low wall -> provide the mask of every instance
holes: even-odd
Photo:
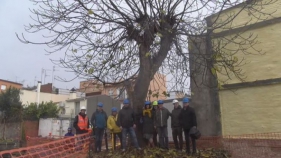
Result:
[[[19,122],[15,122],[17,123],[12,123],[0,124],[0,138],[3,139],[8,139],[19,140],[21,137],[21,123]]]

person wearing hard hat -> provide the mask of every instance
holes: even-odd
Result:
[[[117,126],[116,121],[117,123],[118,113],[117,115],[118,109],[115,107],[114,107],[110,110],[112,111],[112,115],[109,116],[107,120],[107,127],[110,131],[113,137],[113,146],[112,144],[114,151],[116,148],[116,137],[118,136],[121,143],[121,147],[122,145],[122,138],[121,129]]]
[[[184,132],[186,144],[186,152],[189,156],[190,154],[190,136],[189,134],[191,129],[197,127],[197,123],[196,116],[195,112],[193,108],[189,106],[189,102],[190,102],[188,98],[183,98],[183,109],[182,109],[179,117],[181,126],[182,126]],[[196,143],[195,139],[191,137],[193,153],[191,154],[196,154]]]
[[[158,109],[158,101],[154,101],[152,104],[152,108],[153,118],[154,118],[156,114],[156,110]],[[154,146],[158,146],[157,137],[157,130],[158,129],[154,128],[153,137]]]
[[[179,116],[181,112],[181,108],[182,109],[180,105],[179,104],[178,100],[174,99],[176,100],[173,100],[174,109],[172,111],[171,121],[172,133],[173,139],[175,146],[176,150],[181,151],[182,151],[183,145],[183,138],[182,131],[183,133],[180,123]]]
[[[169,145],[168,138],[168,134],[167,125],[168,119],[171,115],[171,114],[167,108],[163,107],[164,102],[161,100],[159,100],[158,103],[158,109],[156,110],[156,114],[154,118],[154,123],[155,129],[156,127],[158,132],[159,142],[160,148],[169,150],[169,148],[168,143]]]
[[[103,103],[99,102],[97,105],[97,109],[92,115],[91,119],[91,123],[95,130],[95,152],[101,152],[102,141],[105,130],[107,126],[107,115],[105,111],[103,109]]]
[[[73,123],[73,127],[76,129],[76,133],[77,135],[82,134],[88,133],[89,129],[89,120],[87,115],[86,114],[86,108],[87,107],[83,106],[80,108],[80,112],[77,116],[76,115]]]
[[[125,151],[126,149],[126,144],[127,134],[129,134],[130,135],[135,147],[139,150],[141,150],[138,143],[135,131],[136,125],[136,120],[135,115],[133,110],[130,106],[130,103],[128,99],[125,99],[123,102],[123,108],[119,111],[117,120],[117,124],[120,128],[122,132],[122,151]]]
[[[143,114],[142,118],[143,116],[143,136],[146,141],[147,139],[148,145],[148,146],[153,147],[154,147],[153,136],[154,131],[154,127],[153,120],[154,120],[151,106],[151,102],[150,101],[146,101],[144,107]]]

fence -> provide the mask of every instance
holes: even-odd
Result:
[[[88,151],[90,140],[90,133],[86,134],[60,139],[42,144],[33,146],[16,149],[4,151],[0,152],[0,158],[52,158],[79,158],[78,154],[85,153]]]
[[[208,148],[217,149],[222,149],[226,150],[230,153],[232,158],[268,158],[272,157],[274,158],[281,157],[281,133],[266,133],[264,134],[256,134],[235,136],[213,137],[201,137],[197,142],[197,148],[200,150]],[[53,139],[39,138],[32,138],[27,141],[31,140],[44,143],[40,145],[35,145],[23,148],[16,149],[0,152],[0,158],[20,157],[23,158],[54,158],[65,157],[72,158],[86,157],[88,152],[89,146],[93,141],[90,136],[92,134],[85,134],[79,136],[59,139],[57,140]],[[109,148],[111,147],[111,143],[109,143]]]
[[[263,134],[253,134],[238,136],[230,136],[222,138],[222,146],[231,153],[232,157],[237,158],[254,158],[252,157],[259,158],[274,158],[281,157],[281,133],[265,133]]]

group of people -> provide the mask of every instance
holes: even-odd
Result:
[[[101,152],[102,141],[106,128],[112,133],[113,137],[113,148],[116,148],[116,138],[119,137],[121,143],[121,147],[122,151],[126,150],[127,135],[130,135],[131,140],[136,149],[141,150],[135,132],[136,124],[141,124],[142,130],[142,135],[148,146],[153,147],[157,146],[164,149],[169,149],[168,130],[167,126],[168,122],[168,118],[171,117],[171,124],[173,139],[175,147],[178,151],[182,151],[183,147],[183,132],[185,136],[186,148],[186,153],[191,155],[190,146],[190,138],[192,143],[192,153],[195,154],[196,152],[196,142],[194,137],[190,137],[190,131],[195,128],[197,128],[197,124],[195,112],[193,108],[189,106],[189,98],[183,98],[183,107],[180,106],[178,100],[173,100],[174,109],[170,112],[167,108],[163,107],[164,102],[161,100],[155,101],[151,103],[150,101],[146,101],[144,105],[141,119],[137,119],[133,109],[130,107],[130,103],[128,99],[123,100],[123,108],[119,111],[115,106],[111,110],[111,114],[109,117],[103,109],[103,103],[99,102],[97,110],[93,113],[91,119],[89,119],[85,112],[86,112],[86,108],[82,107],[80,112],[75,118],[73,125],[76,130],[76,134],[83,134],[88,132],[90,122],[93,127],[94,132],[95,136],[95,152]],[[158,138],[159,142],[157,142],[157,134]]]

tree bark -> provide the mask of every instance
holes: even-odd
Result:
[[[167,36],[161,39],[161,45],[160,49],[158,53],[155,57],[148,56],[146,55],[149,51],[150,46],[146,45],[140,45],[139,51],[140,61],[140,70],[134,85],[134,91],[132,95],[132,106],[134,109],[136,116],[137,122],[136,124],[137,128],[136,132],[138,139],[139,144],[142,148],[145,145],[143,140],[142,128],[142,124],[140,123],[140,119],[142,116],[142,112],[145,100],[147,96],[149,86],[151,81],[166,57],[170,48],[172,41],[172,37],[168,36]]]

